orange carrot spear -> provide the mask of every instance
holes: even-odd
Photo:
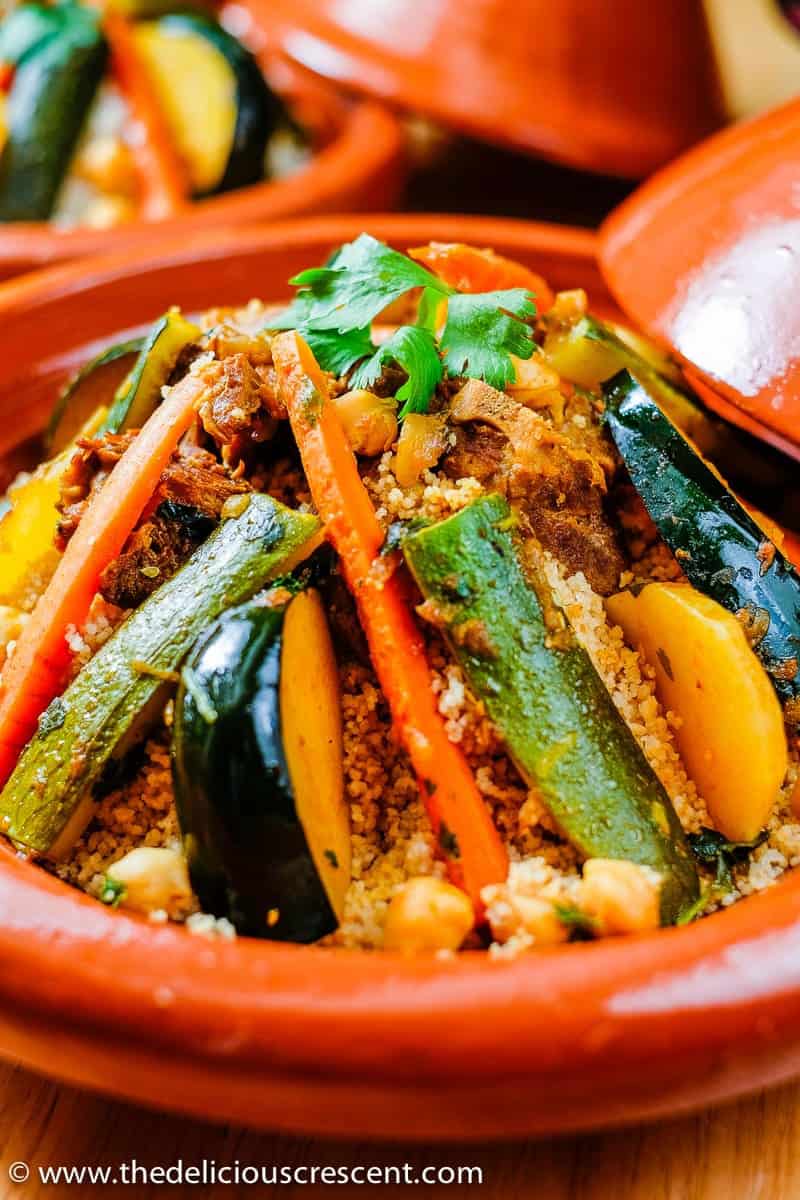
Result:
[[[155,220],[177,215],[188,201],[189,189],[186,172],[175,147],[155,90],[137,48],[132,28],[126,19],[108,8],[103,14],[103,26],[111,51],[112,70],[137,122],[141,126],[142,140],[133,147],[142,189],[142,217]]]
[[[435,703],[423,637],[412,615],[411,600],[402,574],[381,572],[380,550],[384,537],[337,415],[329,400],[327,384],[306,342],[292,330],[274,339],[272,350],[280,387],[313,497],[331,543],[339,554],[347,582],[355,597],[376,672],[386,696],[396,728],[411,758],[435,833],[444,850],[447,843],[458,847],[458,857],[448,857],[449,877],[467,892],[479,914],[482,908],[479,894],[484,886],[504,880],[508,869],[506,853],[462,753],[448,738]]]
[[[39,716],[63,687],[71,655],[66,639],[68,628],[84,621],[104,568],[118,555],[155,489],[177,443],[194,418],[195,405],[204,384],[195,376],[190,374],[181,381],[143,427],[87,509],[52,578],[22,632],[0,680],[0,786],[4,785],[15,765],[17,757],[36,729]]]

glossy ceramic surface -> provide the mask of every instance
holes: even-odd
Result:
[[[596,171],[638,177],[649,172],[721,124],[721,103],[701,5],[695,0],[594,0],[590,5],[578,0],[385,0],[254,0],[286,52],[315,72],[484,138]]]
[[[274,87],[285,96],[294,114],[313,136],[315,152],[307,165],[295,174],[192,203],[180,217],[156,223],[137,220],[106,230],[78,229],[60,232],[45,222],[0,223],[0,279],[58,262],[144,245],[160,234],[177,236],[212,227],[240,228],[245,225],[317,212],[384,210],[394,206],[404,179],[405,138],[398,119],[375,101],[350,102],[325,83],[278,54],[264,32],[265,28],[244,6],[225,5],[223,11],[235,8],[236,29],[253,49]]]
[[[472,952],[452,961],[420,960],[241,941],[214,944],[104,908],[3,849],[0,865],[0,1053],[59,1077],[154,1105],[267,1127],[365,1137],[485,1139],[599,1126],[671,1113],[718,1100],[800,1073],[800,876],[694,926],[642,937],[560,947],[503,963]],[[252,297],[285,297],[287,277],[365,229],[403,248],[431,239],[472,241],[518,258],[542,272],[557,287],[585,285],[600,312],[614,313],[598,275],[593,237],[583,232],[487,219],[403,217],[332,218],[195,238],[66,267],[0,286],[0,430],[5,430],[3,451],[41,426],[59,379],[94,346],[152,318],[172,302],[191,310]]]
[[[725,415],[800,455],[800,218],[797,207],[800,184],[800,100],[719,134],[652,178],[614,213],[602,229],[600,255],[606,277],[619,302],[641,326],[665,341],[706,380],[708,401]]]

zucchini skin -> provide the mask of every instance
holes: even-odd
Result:
[[[57,453],[68,444],[91,414],[82,412],[80,394],[88,382],[95,382],[94,377],[108,366],[128,357],[139,354],[145,342],[145,338],[135,338],[109,347],[99,354],[75,374],[60,395],[52,411],[44,437],[45,449],[51,453]]]
[[[170,310],[158,319],[141,341],[138,357],[129,374],[117,390],[100,433],[114,433],[142,426],[161,401],[161,389],[167,382],[183,349],[200,335],[200,329],[185,319],[178,310]]]
[[[209,538],[173,577],[147,599],[96,653],[61,697],[53,701],[40,719],[39,729],[23,752],[0,797],[0,816],[4,821],[4,832],[14,841],[42,853],[47,853],[97,784],[118,747],[132,736],[138,717],[163,696],[164,680],[136,669],[133,663],[145,663],[153,671],[175,671],[206,624],[215,619],[226,607],[249,598],[293,559],[318,528],[317,518],[289,510],[265,495],[253,495],[242,515],[223,521]]]
[[[583,856],[625,859],[651,867],[662,875],[661,910],[663,923],[672,923],[697,896],[698,880],[694,862],[672,804],[589,659],[567,627],[553,638],[553,624],[543,613],[555,606],[544,581],[535,580],[536,591],[526,579],[510,529],[514,521],[506,500],[490,494],[475,501],[450,518],[408,536],[403,543],[404,556],[426,600],[431,601],[449,645],[524,778],[535,786],[561,829]]]
[[[235,75],[237,117],[230,155],[222,179],[205,195],[218,194],[260,182],[264,177],[264,161],[268,140],[279,125],[290,122],[290,116],[284,103],[268,85],[255,58],[242,44],[219,25],[201,13],[179,12],[165,15],[158,22],[163,29],[193,33],[208,40],[225,57]]]
[[[788,514],[800,496],[795,463],[779,451],[709,412],[697,399],[685,382],[665,373],[656,364],[628,344],[615,330],[596,318],[588,315],[560,335],[547,335],[551,344],[565,346],[572,360],[580,360],[582,353],[586,354],[589,376],[573,381],[585,386],[598,387],[625,368],[644,382],[661,408],[698,447],[703,455],[724,463],[728,478],[763,507],[774,512],[779,506]],[[570,370],[560,372],[570,379]],[[548,342],[546,338],[544,349],[547,355]]]
[[[0,158],[0,221],[46,220],[51,216],[60,186],[67,171],[87,114],[103,77],[108,58],[107,44],[95,19],[90,21],[80,8],[75,19],[64,22],[63,29],[29,48],[19,62],[7,104],[8,137]]]
[[[681,567],[692,585],[732,612],[769,617],[765,634],[753,647],[766,669],[783,704],[787,725],[800,728],[800,682],[797,659],[800,654],[800,576],[734,495],[661,410],[644,383],[625,370],[604,384],[605,412],[604,419],[631,476],[634,485],[666,544],[678,555]]]
[[[229,918],[241,934],[304,943],[313,942],[336,929],[338,922],[318,873],[296,808],[282,741],[279,696],[285,606],[273,608],[254,602],[226,612],[203,637],[190,657],[176,700],[172,759],[176,801],[193,886],[204,909]],[[199,690],[216,716],[211,723],[199,710],[196,697]],[[192,688],[185,685],[191,670]]]

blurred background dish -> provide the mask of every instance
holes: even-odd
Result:
[[[397,120],[375,103],[354,104],[279,55],[260,24],[242,4],[185,10],[159,2],[105,8],[103,12],[71,2],[58,5],[27,3],[15,6],[0,26],[0,277],[53,261],[98,251],[150,236],[156,221],[178,228],[230,224],[313,211],[392,205],[402,179],[403,137]]]

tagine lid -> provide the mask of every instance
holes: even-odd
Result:
[[[696,0],[616,0],[612,20],[607,5],[568,0],[459,0],[258,0],[278,42],[291,57],[317,73],[477,137],[595,171],[632,177],[643,176],[718,126],[722,120],[714,67],[701,7]]]
[[[726,418],[800,458],[800,100],[795,100],[755,119],[734,126],[707,140],[646,182],[607,219],[600,232],[600,263],[607,282],[622,308],[640,327],[668,346],[681,359],[704,401]]]

